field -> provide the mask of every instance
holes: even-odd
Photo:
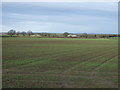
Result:
[[[20,38],[10,37],[8,38],[3,38],[3,52],[2,50],[3,56],[3,78],[2,82],[3,88],[42,88],[94,88],[117,88],[118,86],[118,41],[114,39],[81,39],[59,38]]]

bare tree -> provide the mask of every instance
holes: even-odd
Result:
[[[8,31],[8,35],[12,36],[11,37],[16,34],[16,31],[12,29]]]
[[[70,34],[67,32],[65,32],[63,33],[64,37],[66,37]]]
[[[30,29],[27,33],[29,36],[33,34],[31,30]]]
[[[20,31],[16,32],[16,35],[19,36],[20,32],[18,32]]]
[[[20,33],[24,36],[26,35],[26,32],[24,31]]]
[[[87,33],[83,33],[82,36],[86,38],[88,37],[88,34]]]

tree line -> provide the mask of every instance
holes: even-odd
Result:
[[[7,34],[11,36],[11,37],[15,35],[18,36],[23,35],[21,36],[26,36],[37,35],[41,37],[55,38],[109,38],[114,37],[118,37],[118,35],[116,34],[89,34],[85,33],[79,34],[75,34],[77,36],[72,37],[73,34],[74,36],[74,34],[70,33],[66,32],[62,33],[34,33],[30,30],[26,31],[28,32],[23,31],[21,32],[17,31],[16,33],[16,31],[12,29],[13,30],[9,30]],[[71,35],[71,36],[68,37],[68,35]]]
[[[12,29],[13,30],[9,30],[8,32],[8,36],[9,34],[12,38],[13,35],[15,35],[19,36],[20,34],[24,36],[27,35],[29,36],[33,34],[34,33],[30,30],[26,32],[25,31],[21,32],[17,31],[16,33],[16,31]]]

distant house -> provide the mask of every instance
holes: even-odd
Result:
[[[77,37],[77,35],[69,35],[66,37]]]
[[[37,34],[33,35],[30,36],[32,37],[41,37],[41,35]]]

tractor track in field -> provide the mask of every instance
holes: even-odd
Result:
[[[45,77],[50,76],[55,77],[53,76],[58,77],[77,77],[86,78],[90,78],[87,76],[83,76],[75,75],[63,76],[63,74],[49,74],[45,75],[47,74],[35,73],[18,73],[20,74],[16,73],[10,73],[7,75],[15,75],[22,76],[20,75],[27,76],[47,76]],[[103,77],[106,78],[111,78],[111,77],[105,76]],[[87,73],[89,72],[81,71],[83,73]],[[113,77],[112,78],[116,78],[116,76],[111,76]],[[91,74],[91,72],[88,73]],[[95,77],[90,77],[93,78]],[[93,73],[95,73],[94,71]],[[114,71],[113,73],[115,73]],[[110,73],[111,73],[111,72],[110,71]]]
[[[28,63],[22,64],[23,65],[13,67],[5,69],[3,70],[6,72],[10,70],[16,70],[17,67],[19,68],[22,67],[26,66],[28,64],[35,62],[39,62],[39,60],[35,61],[32,61]],[[94,57],[94,56],[91,57],[86,59],[89,59],[84,61],[82,59],[82,63],[85,62]],[[83,56],[84,56],[92,52],[89,52],[82,55]],[[109,49],[105,51],[109,52],[108,50],[112,51],[110,50],[112,49]],[[68,71],[67,71],[68,73],[71,69]],[[90,48],[89,51],[91,50]],[[96,53],[98,52],[97,50]],[[107,52],[103,52],[105,53]],[[102,52],[101,54],[103,54]],[[79,65],[78,63],[77,65]],[[97,48],[96,47],[96,49],[97,49]],[[58,54],[57,53],[57,55],[58,55]],[[76,66],[76,65],[75,64],[75,66]],[[66,73],[66,72],[65,71],[65,73]]]
[[[76,67],[76,65],[82,64],[80,63],[75,65],[74,66],[67,70],[63,72],[62,76],[65,77],[67,77],[70,71],[75,67]],[[70,81],[65,79],[61,84],[62,84],[62,87],[69,87],[71,83],[70,82]],[[85,61],[89,61],[89,59],[93,58],[95,56],[91,56],[93,57],[88,58],[88,60],[86,60],[83,62],[81,63],[87,62]],[[106,49],[107,52],[103,52],[105,53],[109,52],[111,50],[107,51]],[[105,55],[102,52],[101,55]],[[100,55],[100,54],[99,54],[96,56]],[[85,53],[84,55],[86,55]],[[98,56],[100,57],[102,56]],[[88,53],[87,52],[87,54],[88,54]],[[8,68],[8,70],[9,70],[9,69]]]
[[[92,69],[91,71],[92,75],[90,76],[92,76],[96,73],[95,70],[97,70],[100,66],[104,64],[113,58],[117,56],[114,56],[104,61],[100,64]],[[63,72],[63,77],[68,77],[65,75],[68,75],[71,70],[75,68],[75,67],[80,65],[81,63],[85,63],[83,62],[80,63],[75,65],[69,69]],[[68,82],[70,82],[66,80],[66,79],[64,80],[62,85],[64,86],[62,87],[69,87],[70,86]],[[90,61],[88,60],[94,57],[92,57],[87,60],[84,62]],[[101,54],[103,55],[98,57],[103,57],[104,54],[102,53]],[[89,82],[85,82],[85,86],[87,83]],[[106,53],[105,51],[104,53]],[[108,53],[107,55],[109,55]],[[93,71],[94,71],[94,72],[93,73]],[[84,88],[84,85],[83,86]]]
[[[65,71],[62,74],[63,77],[67,77],[67,76],[71,70],[74,69],[74,67],[78,66],[78,65],[80,65],[80,64],[89,61],[89,59],[91,59],[94,58],[95,56],[92,56],[93,57],[87,58],[87,60],[84,61],[82,60],[83,62],[80,63],[78,64],[75,64],[74,66],[69,69]],[[70,87],[71,83],[72,83],[71,81],[67,80],[66,79],[62,81],[61,85],[62,84],[62,87]],[[95,67],[96,68],[100,66],[108,61],[107,60],[106,61],[102,62],[103,63]],[[104,55],[103,52],[102,53],[97,54],[97,56],[102,57],[102,56],[99,56],[99,55]],[[109,49],[104,52],[104,53],[106,53],[112,50],[111,48],[110,50]],[[84,56],[92,52],[89,52],[82,55],[82,56]],[[34,61],[31,61],[31,62],[22,65],[21,67],[27,64],[34,62]],[[74,49],[74,51],[79,49]],[[72,50],[69,50],[69,51],[72,51]],[[96,54],[98,51],[96,51]],[[53,55],[53,56],[56,56],[56,55]],[[14,67],[15,69],[16,67]],[[65,51],[68,52],[68,51]],[[73,52],[76,53],[76,52]],[[87,83],[85,84],[86,85]],[[59,55],[57,54],[57,55]],[[96,48],[97,49],[97,48]],[[91,49],[90,49],[91,50]],[[109,50],[109,51],[108,51]],[[66,53],[65,53],[66,54]],[[108,54],[107,54],[108,55]],[[19,67],[19,66],[18,66]],[[8,69],[9,70],[9,69]],[[93,69],[94,70],[94,69]]]
[[[64,81],[63,80],[61,84],[62,85],[62,87],[69,87],[71,85],[72,82],[68,80],[65,79]],[[72,68],[72,69],[77,66],[76,65],[79,65],[80,63],[75,65],[75,66],[72,67],[71,68],[63,72],[62,77],[67,78],[68,75]],[[96,56],[92,56],[93,57],[87,58],[87,61],[89,61],[89,59],[90,59]],[[112,51],[108,49],[108,50],[106,50],[106,52],[104,52],[105,53],[109,52],[109,51]],[[91,52],[86,53],[81,56],[84,56]],[[16,69],[16,67],[12,68],[11,69]],[[102,51],[101,55],[104,55]],[[100,55],[100,54],[97,54],[97,56]],[[86,60],[83,62],[82,63],[86,62]],[[32,63],[31,61],[30,63]],[[95,51],[98,52],[98,51]],[[10,69],[7,69],[10,70]],[[60,75],[61,76],[61,74]],[[90,49],[91,50],[91,49]],[[109,51],[108,51],[109,50]],[[83,61],[83,60],[82,61]],[[22,65],[23,66],[23,65]]]
[[[22,64],[19,66],[20,65],[17,66],[5,69],[5,70],[14,69],[15,68],[16,70],[17,67],[22,67],[27,65],[28,64],[35,62],[39,62],[39,60],[35,60],[37,61],[33,61],[23,64]],[[74,49],[72,50],[68,50],[59,52],[58,54],[52,55],[53,57],[57,55],[60,55],[61,54],[61,56],[65,54],[66,54],[68,53],[60,53],[63,52],[73,51],[71,52],[72,54],[77,52],[72,52],[80,49]],[[92,50],[90,49],[85,50],[88,52],[88,53],[83,54],[82,56],[84,56],[92,52],[91,51]],[[95,48],[96,51],[98,48]],[[87,51],[90,51],[91,52],[89,52]],[[96,53],[98,52],[97,50]],[[109,49],[108,48],[108,50],[109,50]],[[107,50],[106,49],[106,51],[107,51]],[[68,55],[68,57],[69,57],[69,56]],[[33,58],[32,57],[32,59],[33,59]]]
[[[117,55],[113,56],[110,58],[104,61],[100,64],[97,66],[93,68],[92,67],[92,71],[98,70],[101,66],[105,64],[111,60],[115,57],[117,57],[115,56]]]
[[[40,60],[32,61],[27,63],[21,64],[20,66],[16,66],[11,68],[7,68],[5,70],[12,69],[12,68],[21,67],[25,65],[30,64],[30,63],[37,62]],[[60,51],[59,53],[56,54],[51,56],[56,56],[56,55],[59,55],[59,53],[61,53],[63,54],[62,52],[68,52],[68,51],[71,51],[71,50]],[[49,56],[50,54],[45,54],[46,55]],[[30,59],[34,59],[34,58],[30,58]],[[76,51],[77,49],[75,49]],[[73,51],[73,50],[72,50]]]
[[[82,63],[89,61],[89,59],[91,59],[96,56],[93,56],[88,58],[86,58],[88,59],[83,62],[79,62],[81,63],[76,64],[72,67],[69,69],[67,70],[70,70],[79,65]],[[104,57],[102,56],[100,56],[100,54],[98,55],[97,56],[100,57]],[[104,55],[102,54],[107,53],[105,52],[103,53],[101,53],[101,55]],[[84,57],[86,55],[85,53]],[[106,51],[108,52],[110,51]],[[108,53],[107,55],[109,55]],[[88,54],[88,53],[87,52],[87,54]]]
[[[105,64],[111,60],[115,57],[117,57],[115,56],[117,55],[113,56],[110,58],[102,62],[102,63],[95,67],[91,69],[91,72],[90,77],[94,77],[93,78],[92,82],[88,81],[85,82],[82,87],[83,88],[87,85],[89,85],[89,83],[93,83],[96,84],[94,82],[96,81],[95,78],[99,79],[98,78],[100,77],[96,76],[98,72],[95,70],[98,70],[101,66]],[[113,84],[111,83],[110,81],[111,85]],[[111,78],[111,77],[110,76],[110,78]]]
[[[30,88],[34,87],[41,88],[51,88],[55,87],[62,88],[101,88],[108,87],[106,88],[113,87],[111,88],[117,87],[117,81],[118,77],[117,76],[116,66],[117,57],[114,56],[117,54],[116,50],[118,49],[117,44],[117,40],[115,41],[107,39],[106,41],[97,41],[100,39],[94,39],[95,41],[88,40],[84,39],[87,41],[82,40],[78,41],[76,38],[76,41],[75,41],[71,39],[68,41],[68,39],[61,39],[61,42],[57,39],[53,39],[49,38],[50,39],[38,38],[40,39],[34,38],[36,39],[30,38],[31,39],[25,38],[18,38],[16,41],[16,38],[6,38],[2,41],[4,42],[3,47],[4,45],[3,66],[3,87],[7,88],[15,87]]]

